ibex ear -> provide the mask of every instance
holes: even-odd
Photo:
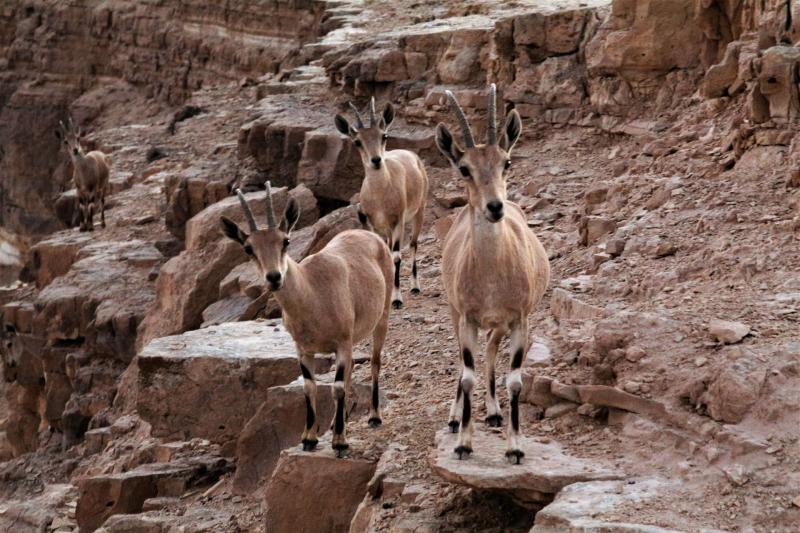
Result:
[[[388,129],[389,125],[393,122],[395,116],[395,112],[392,103],[387,102],[384,107],[382,114],[382,120],[381,129]]]
[[[283,218],[280,225],[280,229],[286,233],[290,233],[298,221],[300,214],[300,209],[295,198],[290,198],[285,209]]]
[[[348,136],[354,136],[356,133],[355,129],[352,128],[347,120],[341,115],[337,114],[334,119],[337,130],[341,133]]]
[[[221,216],[222,230],[224,235],[244,246],[248,236],[235,222],[224,216]]]
[[[515,108],[508,115],[503,131],[503,135],[499,144],[506,152],[510,153],[514,145],[517,141],[521,132],[521,120],[519,114]]]
[[[437,146],[444,156],[454,165],[458,163],[464,153],[457,143],[448,129],[442,122],[437,125],[435,137]]]

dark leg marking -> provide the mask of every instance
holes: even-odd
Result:
[[[519,432],[519,394],[520,393],[516,392],[512,394],[510,401],[511,405],[511,420],[512,426],[515,432]]]
[[[315,422],[315,414],[309,396],[305,395],[306,409],[306,429],[311,429]]]
[[[400,285],[400,268],[401,262],[399,259],[394,262],[395,266],[395,274],[394,281],[395,287],[399,289]]]
[[[344,366],[338,366],[336,370],[335,377],[335,381],[343,381],[344,375]]]
[[[413,243],[413,257],[414,257],[412,265],[412,275],[415,280],[418,277],[417,258],[416,259],[417,249],[417,243]],[[419,294],[420,292],[419,288],[414,287],[411,291],[412,294]]]
[[[471,415],[471,402],[469,394],[465,394],[463,400],[463,404],[462,421],[465,428],[469,427]],[[470,446],[462,445],[458,445],[454,450],[459,459],[464,459],[469,457],[472,452],[472,448]]]
[[[361,211],[358,211],[358,218],[364,229],[368,229],[368,218],[366,214]]]
[[[313,380],[313,378],[310,372],[306,366],[304,364],[300,363],[301,371],[303,378],[309,380]]]
[[[474,361],[473,356],[471,352],[468,348],[464,348],[462,354],[464,365],[474,371]]]
[[[514,355],[512,359],[511,366],[512,370],[519,369],[522,365],[523,355],[523,350],[519,349]]]
[[[372,403],[373,409],[377,412],[379,405],[379,387],[377,383],[374,383],[372,389]],[[375,415],[368,420],[368,425],[374,428],[379,427],[382,423],[381,419]]]
[[[485,420],[486,424],[490,427],[501,427],[503,419],[501,414],[492,414],[494,415],[487,416]],[[493,399],[496,397],[496,377],[493,370],[489,376],[489,388],[490,394]]]

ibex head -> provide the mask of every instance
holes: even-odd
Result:
[[[375,100],[373,96],[370,103],[370,118],[369,127],[365,126],[356,107],[352,103],[348,104],[356,116],[356,127],[354,127],[340,114],[335,115],[335,124],[338,131],[350,138],[358,149],[365,168],[380,169],[383,161],[386,143],[388,139],[387,131],[394,118],[394,109],[391,103],[386,103],[380,118],[375,113]]]
[[[464,178],[471,207],[483,213],[490,222],[495,223],[503,219],[506,194],[505,172],[511,165],[510,153],[521,132],[521,120],[517,111],[513,110],[509,113],[499,139],[497,138],[496,121],[496,88],[492,83],[488,98],[487,115],[488,123],[486,144],[476,145],[466,116],[452,93],[447,90],[447,96],[453,108],[463,135],[464,146],[460,146],[444,123],[439,123],[436,129],[436,142],[439,149]]]
[[[243,230],[233,221],[226,217],[221,217],[223,233],[229,238],[239,243],[251,259],[255,260],[270,289],[275,292],[283,286],[289,262],[287,252],[289,244],[289,235],[298,220],[300,212],[299,207],[295,199],[290,197],[279,225],[276,222],[270,184],[267,182],[266,212],[267,218],[267,227],[263,229],[258,229],[255,219],[241,191],[237,189],[237,194],[248,223],[249,234]]]
[[[63,121],[59,121],[59,127],[55,130],[55,134],[58,139],[62,141],[71,157],[75,157],[83,155],[83,150],[80,143],[80,139],[82,135],[81,130],[75,128],[71,117],[70,117],[66,126]]]

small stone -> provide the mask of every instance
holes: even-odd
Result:
[[[792,500],[792,504],[796,507],[800,508],[800,495],[799,495]]]
[[[579,406],[577,404],[570,402],[561,402],[546,409],[544,414],[545,418],[557,418],[576,410]]]
[[[630,393],[636,393],[640,391],[641,389],[641,384],[637,382],[633,381],[627,381],[623,386],[623,390]]]
[[[707,363],[708,359],[704,356],[700,356],[700,357],[695,358],[694,363],[697,367],[701,367],[705,365]]]
[[[750,333],[750,327],[742,323],[722,320],[713,320],[708,324],[708,329],[711,335],[719,342],[725,344],[734,344],[739,342]]]
[[[678,248],[673,244],[666,242],[661,242],[657,247],[654,255],[657,258],[661,258],[673,255],[677,252]]]
[[[606,244],[606,252],[613,257],[617,257],[621,255],[625,249],[626,243],[625,239],[617,238],[611,238]]]
[[[646,353],[641,347],[637,346],[629,346],[625,352],[625,359],[630,362],[637,362],[644,357],[645,357]]]

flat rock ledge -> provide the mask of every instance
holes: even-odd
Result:
[[[476,427],[473,439],[473,453],[468,459],[459,460],[453,452],[458,436],[445,429],[436,434],[436,449],[431,452],[429,459],[433,471],[445,481],[465,485],[477,490],[506,492],[519,503],[526,506],[538,507],[553,500],[554,496],[566,486],[577,482],[611,480],[619,480],[624,474],[607,465],[567,455],[557,443],[542,443],[530,438],[522,437],[520,441],[525,457],[521,465],[510,465],[505,456],[506,444],[504,433],[488,432]]]
[[[234,450],[236,441],[242,429],[266,399],[268,388],[290,383],[300,375],[294,342],[279,320],[228,323],[151,341],[138,356],[137,407],[141,417],[151,424],[153,436],[177,439],[205,438]],[[332,358],[318,357],[316,371],[320,373],[329,370]]]
[[[636,516],[635,523],[628,519],[632,509],[649,509],[653,501],[677,498],[689,498],[690,494],[681,494],[681,488],[673,482],[657,478],[623,481],[601,481],[576,483],[564,488],[552,503],[537,513],[534,525],[530,533],[560,533],[566,531],[573,533],[592,533],[600,531],[608,531],[632,533],[681,533],[686,532],[723,533],[695,523],[685,516],[673,511],[650,513],[635,511]],[[659,526],[642,523],[650,520],[659,522]]]

